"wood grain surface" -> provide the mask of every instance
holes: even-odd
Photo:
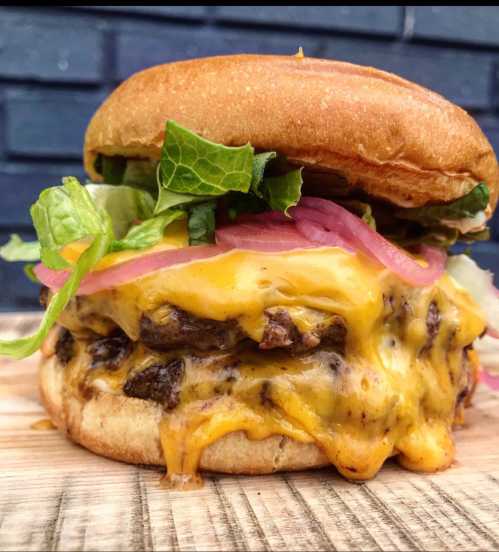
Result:
[[[456,432],[457,460],[451,469],[436,475],[421,475],[404,471],[391,461],[387,463],[375,480],[360,485],[346,482],[331,469],[282,475],[250,477],[206,476],[203,490],[182,493],[162,490],[159,485],[160,470],[123,464],[99,457],[71,443],[55,430],[34,430],[29,426],[46,416],[37,398],[36,357],[20,362],[0,359],[0,550],[342,550],[499,550],[499,394],[481,384],[472,409],[467,410],[467,426]],[[39,316],[25,315],[0,315],[0,333],[4,336],[31,332],[36,326]]]

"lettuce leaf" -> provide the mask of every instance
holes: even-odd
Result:
[[[269,208],[267,203],[262,199],[253,194],[245,194],[237,192],[232,192],[227,195],[226,200],[227,211],[229,219],[233,222],[241,213],[258,213],[263,212]]]
[[[117,186],[102,184],[88,184],[84,187],[90,195],[96,207],[107,212],[111,218],[115,236],[119,239],[124,237],[134,222],[146,220],[152,217],[155,203],[152,195],[147,191],[124,185]]]
[[[161,169],[161,184],[167,190],[183,194],[218,196],[222,195],[229,191],[237,191],[248,192],[251,183],[253,162],[253,148],[249,144],[239,147],[229,147],[211,142],[170,120],[166,124],[166,137],[163,145],[160,165]]]
[[[301,196],[301,188],[303,183],[302,174],[302,169],[288,171],[287,173],[276,176],[265,176],[265,172],[270,162],[272,165],[280,164],[283,168],[287,168],[287,160],[281,156],[279,158],[276,152],[271,151],[254,155],[253,168],[253,174],[251,186],[251,191],[258,199],[263,199],[272,210],[278,210],[286,213],[289,208],[297,204]],[[252,205],[249,206],[251,211]]]
[[[156,188],[157,184],[157,171],[160,163],[147,160],[133,160],[127,160],[126,167],[121,180],[120,184],[122,184],[147,190],[153,193]]]
[[[0,258],[10,262],[21,261],[36,261],[40,259],[40,245],[38,241],[25,242],[18,234],[11,234],[9,241],[0,248]]]
[[[471,243],[477,241],[486,241],[490,239],[490,229],[487,227],[482,230],[474,232],[469,232],[460,236],[460,240],[461,240],[467,243]]]
[[[268,188],[264,173],[268,163],[277,157],[276,152],[267,152],[255,155],[253,148],[249,145],[238,147],[228,147],[208,141],[172,121],[166,121],[166,136],[162,151],[158,184],[159,188],[155,214],[161,213],[174,207],[188,210],[188,228],[190,244],[212,243],[214,239],[216,203],[210,198],[232,195],[245,197],[239,203],[251,202],[255,196],[262,200],[266,193],[276,208],[288,208],[294,202],[296,183],[296,178],[276,177],[274,193],[267,193]]]
[[[272,210],[282,211],[287,214],[289,208],[297,205],[301,196],[301,189],[303,182],[301,174],[302,170],[301,168],[280,176],[264,178],[263,182],[264,186],[263,194],[264,198]]]
[[[94,167],[97,172],[102,175],[105,183],[113,185],[118,185],[122,183],[123,177],[127,164],[127,159],[122,156],[106,156],[99,153],[94,163]]]
[[[210,199],[210,196],[199,196],[187,194],[180,194],[160,187],[158,197],[154,211],[155,216],[171,208],[185,208],[192,204],[206,201]]]
[[[41,192],[39,199],[31,208],[32,218],[39,238],[41,258],[46,266],[57,269],[69,265],[58,253],[62,247],[74,241],[85,238],[92,239],[91,244],[79,258],[65,284],[52,298],[37,332],[31,336],[11,341],[0,341],[0,355],[7,355],[18,359],[28,356],[37,350],[69,301],[75,294],[82,279],[107,252],[114,237],[111,217],[104,209],[97,207],[87,189],[80,184],[75,177],[63,178],[63,186],[49,188]]]
[[[110,252],[120,251],[133,249],[134,250],[144,249],[153,246],[159,242],[163,236],[166,227],[175,220],[185,216],[185,212],[181,210],[170,210],[161,215],[149,219],[131,228],[123,239],[113,241],[110,247]]]
[[[36,284],[40,284],[40,283],[34,271],[35,265],[36,267],[35,263],[28,263],[24,265],[23,270],[27,278],[32,282]]]
[[[189,238],[189,245],[200,245],[214,242],[215,222],[215,217],[216,201],[213,200],[192,206],[189,210],[188,226]]]
[[[31,208],[31,215],[40,243],[41,259],[45,266],[52,269],[60,269],[65,268],[69,265],[59,254],[60,249],[67,244],[92,236],[96,236],[102,233],[104,223],[109,217],[103,208],[97,208],[87,189],[80,184],[75,177],[65,177],[62,186],[48,188],[42,191],[37,202]]]
[[[277,158],[277,153],[273,151],[269,151],[271,152],[266,152],[255,155],[253,159],[253,164],[251,186],[251,191],[258,197],[263,199],[263,193],[261,187],[264,177],[264,173],[266,169],[269,162]]]
[[[190,243],[205,243],[214,237],[214,208],[208,203],[212,198],[229,196],[229,217],[235,217],[237,213],[271,208],[286,211],[300,199],[302,180],[300,171],[293,171],[279,176],[265,177],[269,162],[286,160],[273,151],[256,154],[250,144],[239,147],[229,147],[211,142],[169,119],[166,123],[165,139],[159,164],[146,160],[127,160],[125,167],[120,157],[98,156],[95,169],[110,179],[110,184],[122,183],[133,187],[152,190],[152,181],[156,175],[157,194],[152,216],[161,215],[173,209],[187,211],[189,220],[194,217],[188,225]],[[123,186],[119,186],[116,196],[105,208],[120,204],[118,196]],[[122,227],[114,229],[119,238],[124,236]],[[287,163],[281,163],[280,173],[286,168]],[[124,243],[112,247],[126,247]],[[129,221],[130,216],[126,216],[124,220]]]
[[[456,220],[472,217],[487,207],[489,200],[489,189],[483,182],[478,185],[466,195],[450,203],[441,205],[430,205],[416,208],[400,209],[395,212],[397,217],[409,220],[413,220],[425,225],[433,224],[437,224],[446,219]]]
[[[230,220],[235,220],[241,213],[258,213],[269,209],[282,211],[286,213],[289,208],[297,204],[301,196],[301,189],[303,182],[301,169],[290,171],[285,157],[278,156],[276,152],[271,151],[254,155],[253,174],[250,192],[246,194],[237,192],[228,193],[227,200],[228,215]],[[269,165],[274,176],[265,176],[265,172],[269,170]]]
[[[112,230],[109,218],[103,220],[102,233],[96,235],[90,247],[80,256],[70,276],[64,285],[52,298],[48,306],[41,323],[36,333],[30,336],[10,341],[0,340],[0,355],[6,355],[19,360],[32,354],[39,348],[71,298],[75,295],[82,279],[106,253],[112,238]]]
[[[145,159],[128,159],[122,156],[107,156],[99,154],[94,163],[94,168],[103,178],[105,184],[116,186],[122,184],[147,190],[154,191],[156,184],[156,175],[158,162]]]

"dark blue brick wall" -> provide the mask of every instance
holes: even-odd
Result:
[[[458,6],[450,7],[446,6],[440,7],[419,6],[414,8],[414,36],[435,41],[445,41],[466,43],[472,45],[484,45],[499,46],[499,36],[497,32],[497,15],[491,15],[491,9],[487,6]]]
[[[76,8],[78,9],[101,10],[124,14],[132,14],[168,17],[183,18],[197,20],[202,20],[209,17],[209,9],[205,6],[84,6]]]
[[[82,150],[84,133],[89,120],[104,98],[103,94],[92,91],[46,90],[25,90],[18,88],[6,90],[5,105],[5,152],[8,157],[26,156],[39,158],[52,157],[63,159],[80,159]]]
[[[42,188],[60,183],[60,176],[71,174],[84,178],[81,166],[81,150],[84,130],[91,115],[105,96],[121,81],[137,70],[162,62],[208,55],[247,52],[293,54],[301,45],[307,55],[327,57],[376,66],[399,74],[434,89],[462,106],[475,116],[498,152],[499,145],[499,7],[473,6],[444,7],[350,6],[80,6],[76,7],[0,7],[0,243],[6,242],[10,232],[18,232],[31,239],[29,208]],[[29,309],[37,306],[37,287],[25,280],[21,266],[0,262],[0,310]],[[475,246],[476,256],[481,263],[499,273],[499,243],[488,243]],[[492,224],[494,239],[499,242],[499,217]]]
[[[277,33],[272,33],[263,36],[255,31],[235,31],[226,29],[192,28],[179,27],[167,30],[140,28],[142,29],[120,31],[116,38],[116,72],[115,76],[118,81],[126,78],[143,67],[164,62],[203,56],[220,55],[228,52],[237,53],[250,52],[259,53],[288,54],[297,50],[297,37],[290,37]],[[317,55],[320,50],[320,41],[304,35],[298,35],[300,44],[309,55]],[[141,45],[140,49],[134,48],[138,41]],[[168,50],[164,48],[165,42],[169,44]]]
[[[402,29],[403,15],[403,8],[396,6],[365,6],[361,7],[343,6],[326,6],[319,8],[315,6],[221,6],[216,13],[217,19],[222,21],[256,23],[263,25],[278,25],[304,27],[310,28],[314,27],[330,30],[345,30],[349,32],[361,31],[371,34],[383,34],[397,36]]]
[[[487,52],[459,49],[443,46],[424,45],[405,42],[385,42],[362,39],[346,38],[327,38],[324,56],[365,65],[371,65],[395,73],[432,89],[468,109],[488,110],[491,103],[491,83],[496,55]]]
[[[5,20],[0,23],[0,34],[2,38],[2,47],[0,57],[0,75],[4,78],[23,80],[58,81],[65,82],[98,83],[102,78],[103,36],[99,31],[91,29],[84,29],[61,28],[56,24],[30,24],[26,21],[21,21],[17,23]]]

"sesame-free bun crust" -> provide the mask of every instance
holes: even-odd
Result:
[[[375,69],[341,62],[294,56],[237,55],[198,59],[161,65],[137,73],[121,84],[98,109],[87,129],[84,147],[85,169],[93,180],[100,181],[93,164],[98,153],[159,160],[166,120],[171,119],[210,140],[230,146],[251,143],[257,150],[277,150],[294,162],[325,171],[336,171],[371,194],[404,206],[418,206],[433,202],[448,202],[465,194],[483,180],[492,191],[487,215],[491,215],[497,201],[498,167],[493,149],[476,123],[466,112],[437,94],[392,74]]]
[[[162,410],[156,403],[100,391],[95,393],[90,400],[82,402],[64,382],[64,368],[58,361],[56,355],[42,358],[40,369],[40,394],[44,405],[53,423],[73,441],[100,455],[129,463],[159,465],[164,465],[164,458],[161,450],[159,428]],[[330,464],[324,453],[313,444],[300,443],[284,436],[272,436],[261,441],[249,440],[243,432],[234,432],[223,437],[205,449],[201,456],[200,466],[201,470],[238,474],[266,474],[278,471],[290,471],[321,467]]]

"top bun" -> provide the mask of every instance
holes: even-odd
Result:
[[[392,74],[372,68],[340,62],[295,56],[234,55],[198,59],[161,65],[137,73],[124,82],[111,94],[94,115],[86,132],[84,148],[85,169],[94,181],[102,180],[93,167],[98,153],[159,160],[166,120],[171,119],[212,141],[232,146],[250,143],[258,150],[276,150],[295,162],[325,171],[335,171],[373,195],[403,206],[420,206],[430,202],[447,202],[463,196],[480,182],[485,181],[491,192],[488,216],[496,206],[499,175],[496,157],[490,144],[474,120],[463,110],[437,94]]]

